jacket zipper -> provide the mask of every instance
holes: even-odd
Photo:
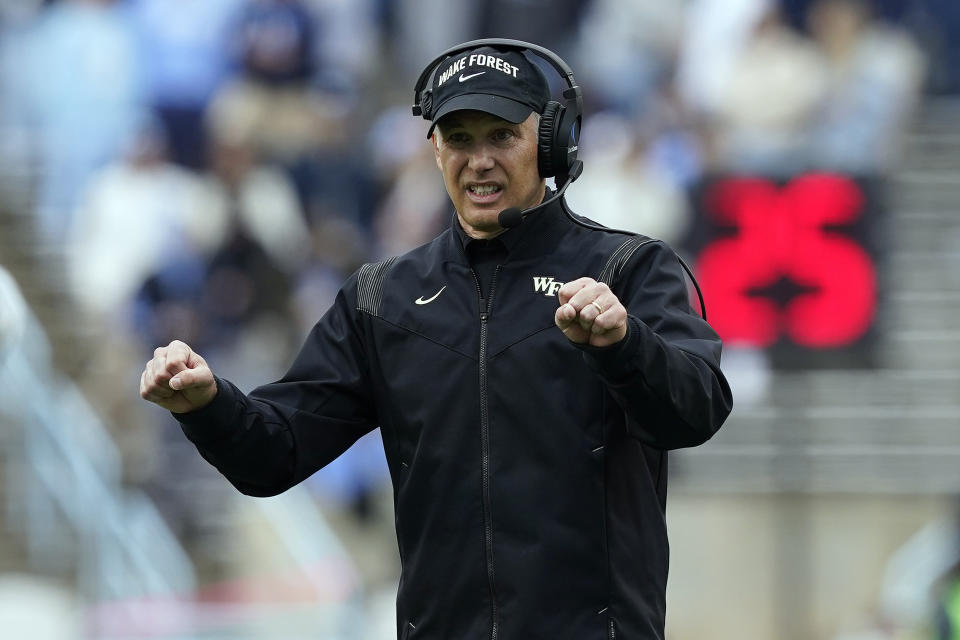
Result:
[[[608,636],[609,640],[615,640],[615,632],[614,623],[612,618],[611,617],[608,621],[609,625],[609,632]]]
[[[497,640],[499,623],[495,584],[495,577],[493,559],[493,531],[490,492],[490,456],[489,417],[487,383],[487,346],[488,320],[500,266],[495,269],[485,304],[478,278],[474,272],[480,304],[480,336],[479,369],[481,424],[482,457],[481,461],[483,510],[487,576],[491,603],[491,640]]]

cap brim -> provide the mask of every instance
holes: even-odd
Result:
[[[511,99],[496,95],[479,94],[467,94],[455,96],[441,105],[434,116],[427,134],[428,138],[432,136],[433,130],[439,120],[446,115],[455,111],[468,110],[480,111],[494,115],[514,124],[524,122],[534,109],[530,106]]]

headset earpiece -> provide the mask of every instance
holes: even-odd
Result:
[[[432,92],[428,87],[420,93],[419,100],[419,105],[420,112],[425,119],[432,120]]]
[[[545,107],[540,119],[538,134],[538,169],[542,178],[554,177],[559,175],[570,176],[577,162],[579,129],[579,115],[573,110],[555,101],[549,101]],[[580,175],[578,170],[573,177]]]
[[[578,159],[578,152],[581,118],[581,114],[574,109],[564,106],[557,115],[555,126],[553,146],[551,150],[551,166],[557,169],[555,175],[561,174],[575,180],[582,170],[582,163]]]
[[[544,178],[554,177],[557,173],[556,169],[559,165],[554,162],[554,151],[556,147],[556,137],[558,120],[564,110],[561,104],[552,100],[547,102],[540,116],[538,132],[538,168],[540,176]]]

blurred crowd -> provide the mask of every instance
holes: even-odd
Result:
[[[567,195],[573,209],[601,222],[678,242],[690,223],[689,189],[716,171],[785,175],[814,167],[881,176],[896,166],[899,137],[922,92],[960,92],[960,5],[954,0],[684,0],[58,0],[0,0],[0,163],[32,169],[36,226],[45,243],[63,253],[79,316],[103,337],[90,353],[89,389],[101,410],[123,429],[117,436],[131,461],[130,481],[151,487],[185,530],[193,520],[179,490],[197,498],[196,485],[176,489],[169,476],[208,473],[167,417],[139,406],[135,390],[140,368],[155,347],[176,338],[187,342],[214,364],[214,369],[246,390],[281,374],[303,336],[330,303],[343,279],[364,262],[423,244],[450,223],[452,212],[425,136],[427,123],[410,115],[413,82],[424,64],[452,44],[478,37],[509,37],[532,41],[554,50],[572,64],[587,104],[582,151],[586,172]],[[369,492],[387,480],[374,440],[367,439],[316,481],[362,517],[369,517]],[[561,81],[547,70],[558,93]]]

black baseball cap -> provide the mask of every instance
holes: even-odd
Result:
[[[513,123],[523,122],[533,111],[541,113],[550,98],[549,87],[543,72],[520,51],[484,46],[448,57],[437,66],[431,87],[432,121],[427,137],[431,136],[434,128],[439,119],[452,112],[462,110],[474,110],[489,113]]]

